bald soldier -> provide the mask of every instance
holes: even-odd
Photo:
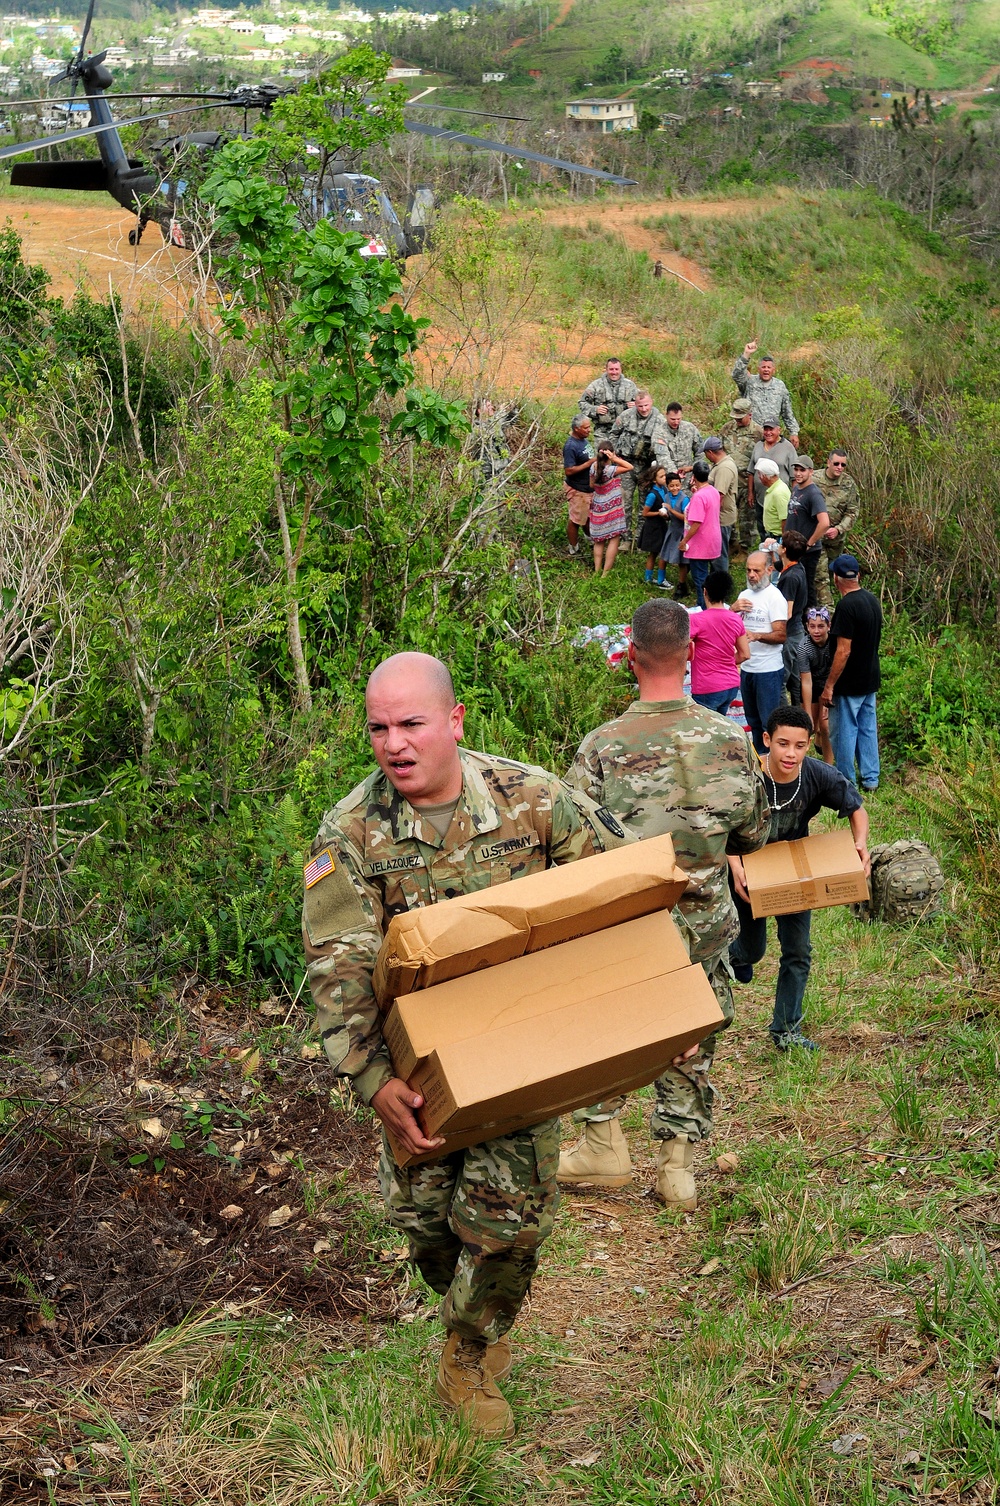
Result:
[[[462,748],[464,707],[457,703],[449,671],[441,661],[424,654],[402,652],[379,664],[366,686],[367,724],[377,768],[323,818],[306,870],[303,928],[307,966],[321,1037],[333,1068],[373,1110],[397,1143],[414,1155],[434,1152],[445,1142],[424,1137],[416,1113],[423,1099],[393,1073],[372,985],[372,973],[387,925],[395,915],[581,858],[631,840],[613,817],[542,769]],[[510,1437],[514,1428],[511,1411],[497,1384],[512,1366],[507,1334],[524,1299],[557,1206],[558,1119],[405,1169],[396,1166],[384,1133],[379,1175],[391,1225],[407,1235],[411,1259],[443,1301],[441,1313],[448,1334],[435,1381],[438,1397],[487,1437]]]
[[[689,874],[689,885],[676,906],[693,934],[690,959],[703,964],[727,1023],[734,1017],[728,946],[740,930],[728,882],[728,855],[742,856],[763,846],[768,838],[770,812],[760,765],[746,736],[734,722],[694,703],[682,690],[690,650],[690,619],[681,603],[653,599],[639,606],[633,618],[628,660],[639,685],[639,697],[623,714],[584,738],[566,781],[612,811],[628,831],[641,838],[671,834],[679,866]],[[717,1037],[712,1036],[684,1062],[678,1061],[656,1082],[657,1103],[651,1119],[651,1134],[658,1143],[656,1194],[664,1204],[692,1209],[697,1205],[692,1146],[711,1134],[713,1091],[709,1078]],[[632,1177],[629,1150],[618,1120],[624,1101],[620,1096],[574,1115],[584,1128],[580,1142],[560,1158],[559,1181],[622,1186]]]

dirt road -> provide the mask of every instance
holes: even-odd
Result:
[[[154,305],[177,322],[188,314],[189,291],[184,278],[189,258],[185,253],[165,244],[157,226],[149,225],[138,248],[129,246],[128,235],[136,220],[103,195],[80,195],[80,205],[14,190],[0,194],[0,218],[8,220],[22,239],[24,257],[29,263],[43,266],[51,278],[50,292],[69,299],[79,287],[95,296],[106,296],[111,286],[128,308]]]

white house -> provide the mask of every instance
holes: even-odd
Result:
[[[506,72],[484,72],[482,75],[482,84],[501,83],[507,76]]]
[[[605,133],[633,129],[637,126],[635,103],[630,100],[589,98],[584,100],[571,101],[566,104],[566,116],[571,125],[578,128]]]

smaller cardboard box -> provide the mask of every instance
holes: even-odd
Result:
[[[869,888],[850,828],[842,828],[796,840],[771,843],[754,853],[746,855],[743,860],[753,917],[760,918],[863,901],[869,899]]]
[[[628,844],[616,849],[397,915],[389,924],[373,975],[373,989],[384,1010],[401,996],[565,942],[658,910],[670,910],[687,887],[689,877],[677,867],[669,835]]]

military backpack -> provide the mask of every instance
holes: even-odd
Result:
[[[944,878],[938,859],[926,844],[917,840],[903,839],[890,844],[880,844],[871,849],[871,899],[867,908],[869,918],[890,923],[913,923],[930,918],[940,912],[940,896],[944,886]]]

